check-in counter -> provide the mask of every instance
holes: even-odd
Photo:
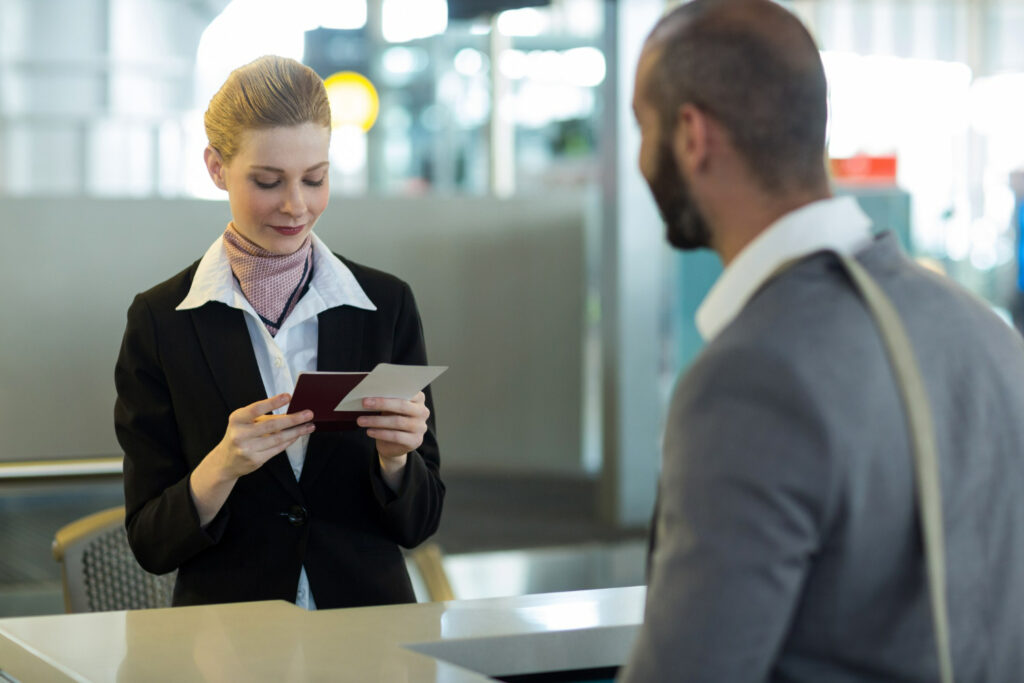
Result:
[[[587,672],[579,680],[607,677],[613,669],[625,663],[643,615],[644,587],[630,587],[501,598],[307,612],[287,602],[274,601],[148,610],[0,619],[0,674],[19,681],[297,681],[480,682],[494,677],[544,680],[534,675],[552,672]]]

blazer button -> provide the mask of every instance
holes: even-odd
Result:
[[[287,514],[287,518],[290,524],[296,527],[299,527],[306,523],[308,517],[308,513],[303,507],[296,505],[292,506]]]

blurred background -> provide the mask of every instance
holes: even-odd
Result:
[[[655,495],[663,411],[675,379],[701,348],[692,315],[721,268],[713,255],[673,253],[637,168],[638,134],[630,110],[635,63],[646,34],[672,1],[647,0],[0,0],[0,484],[0,616],[62,611],[59,567],[48,550],[56,529],[84,515],[121,503],[120,454],[112,428],[113,370],[130,298],[198,259],[230,219],[225,198],[210,182],[203,162],[205,105],[232,68],[270,52],[303,60],[326,79],[334,115],[331,156],[332,203],[316,231],[336,251],[409,280],[419,301],[432,362],[452,367],[434,386],[444,474],[450,492],[438,541],[457,598],[642,584],[646,530]],[[1022,325],[1021,225],[1024,170],[1024,3],[1019,0],[794,0],[782,3],[806,21],[822,48],[830,89],[829,155],[837,192],[855,195],[880,228],[896,231],[908,251],[985,298],[1010,324]]]

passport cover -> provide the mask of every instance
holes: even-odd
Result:
[[[344,372],[332,373],[319,372],[315,373],[301,373],[298,378],[288,410],[288,414],[310,409],[314,414],[313,422],[318,431],[338,431],[358,428],[356,421],[359,415],[370,414],[370,411],[335,411],[334,409],[349,392],[370,373],[366,372]]]

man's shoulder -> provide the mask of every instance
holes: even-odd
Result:
[[[688,371],[684,381],[695,391],[723,391],[723,377],[735,376],[740,389],[745,382],[756,381],[777,385],[779,396],[783,397],[797,390],[825,401],[836,386],[854,378],[866,364],[884,361],[881,339],[869,313],[843,273],[834,255],[818,254],[803,260],[763,285],[738,314],[704,349]]]
[[[866,331],[870,322],[866,311],[834,262],[834,257],[823,254],[808,258],[767,282],[747,303],[736,317],[707,346],[705,355],[709,360],[730,355],[764,355],[782,363],[803,363],[836,351],[859,330]]]
[[[776,349],[780,353],[807,362],[820,357],[849,357],[868,344],[875,345],[879,337],[879,330],[866,305],[836,255],[827,251],[807,257],[764,284],[732,322],[715,340],[715,344],[728,348],[752,345]],[[938,307],[965,317],[980,317],[992,321],[996,319],[988,307],[947,278],[937,275],[918,266],[904,255],[890,235],[879,239],[857,255],[857,259],[873,277],[897,307],[913,338],[915,329],[938,328],[944,317],[932,315],[930,309]]]
[[[767,283],[720,334],[709,343],[690,372],[713,383],[714,374],[736,372],[737,366],[758,367],[760,363],[781,377],[796,378],[825,399],[831,396],[856,394],[856,390],[871,388],[864,371],[889,365],[878,326],[836,256],[824,253],[809,257]],[[857,257],[895,304],[924,370],[934,378],[945,378],[955,364],[968,366],[975,372],[1001,358],[1016,371],[1023,364],[1024,341],[985,303],[945,276],[928,271],[904,256],[892,240],[879,240]]]

